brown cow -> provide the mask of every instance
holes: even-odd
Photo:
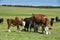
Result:
[[[8,28],[8,32],[12,32],[10,30],[11,25],[17,26],[17,29],[19,33],[20,31],[19,25],[20,26],[22,26],[24,22],[23,22],[20,20],[19,19],[17,16],[15,19],[7,19]]]
[[[49,22],[48,18],[44,15],[40,14],[33,14],[32,16],[32,20],[36,23],[40,25],[42,25],[42,34],[44,32],[46,34],[50,33],[49,32]]]

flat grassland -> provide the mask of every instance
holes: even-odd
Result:
[[[42,14],[46,15],[49,19],[50,21],[50,18],[55,18],[56,16],[60,17],[60,8],[34,8],[20,7],[6,7],[2,6],[4,7],[0,6],[0,18],[4,18],[4,20],[3,24],[0,24],[0,40],[60,40],[60,22],[55,22],[53,26],[52,25],[51,29],[52,27],[51,34],[47,35],[38,33],[31,32],[27,32],[21,31],[22,32],[16,32],[16,27],[11,27],[11,31],[13,32],[7,32],[7,23],[6,19],[10,18],[14,18],[13,19],[17,16],[19,17],[19,19],[27,17],[29,17],[33,14]],[[20,26],[21,28],[21,30],[24,28]],[[39,31],[40,32],[41,32],[40,28]]]

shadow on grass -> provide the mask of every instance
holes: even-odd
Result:
[[[30,32],[34,33],[43,34],[42,32],[38,32],[30,31],[26,31],[23,29],[20,31],[25,32],[29,32],[30,34]]]
[[[24,31],[24,29],[22,29],[21,32],[26,33],[34,33],[43,34],[42,32],[38,32],[30,31],[32,32],[28,31]],[[2,31],[8,33],[9,33],[6,29],[5,31]],[[12,31],[10,33],[12,32],[13,33],[18,31]],[[19,31],[19,33],[20,33],[20,32]]]
[[[10,31],[13,32],[17,32],[15,31]],[[9,31],[5,31],[3,32],[7,32]]]

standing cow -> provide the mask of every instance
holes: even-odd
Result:
[[[30,18],[26,18],[24,19],[25,23],[24,29],[26,30],[24,31],[28,31],[29,28],[30,30],[30,32],[33,27],[34,31],[34,32],[38,32],[37,24],[36,26],[34,22],[33,23],[31,16]]]
[[[58,22],[58,18],[59,19],[57,15],[55,19],[57,23]]]
[[[54,18],[51,18],[50,25],[53,26],[54,20]]]
[[[44,15],[40,14],[32,14],[32,20],[36,23],[40,25],[42,25],[42,33],[49,34],[49,22],[48,18]]]
[[[25,22],[18,19],[20,18],[16,17],[15,19],[7,19],[8,28],[8,32],[11,32],[10,28],[12,25],[17,26],[17,31],[20,32],[20,30],[19,26],[21,26],[25,24]]]

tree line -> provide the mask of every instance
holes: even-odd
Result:
[[[36,8],[60,8],[60,6],[35,6],[23,5],[0,5],[1,6],[5,6],[16,7],[25,7]]]

